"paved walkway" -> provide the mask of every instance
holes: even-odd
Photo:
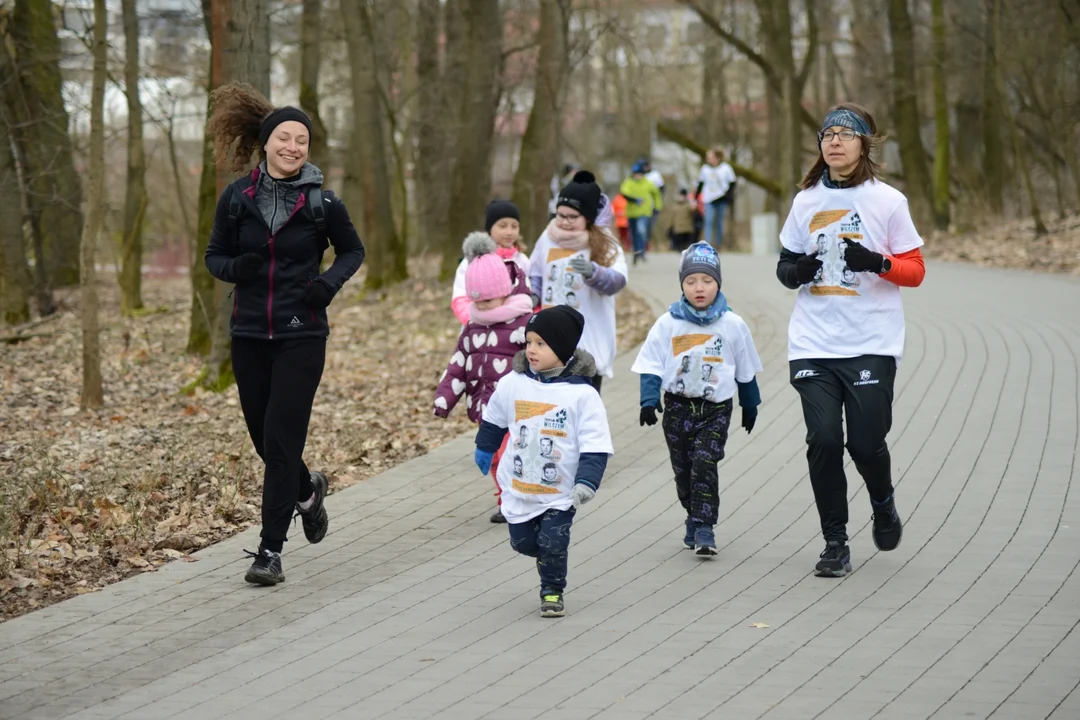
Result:
[[[932,263],[925,287],[904,293],[909,322],[908,355],[900,370],[891,443],[906,538],[897,552],[876,553],[869,535],[870,503],[852,482],[853,575],[840,581],[815,578],[811,571],[822,545],[806,471],[800,409],[786,380],[785,333],[793,294],[778,286],[769,259],[724,256],[725,289],[733,306],[751,322],[766,369],[761,379],[764,402],[755,434],[733,433],[721,471],[722,502],[718,558],[703,562],[681,547],[682,522],[659,429],[637,427],[637,382],[624,355],[604,393],[617,451],[597,500],[581,512],[574,528],[567,618],[540,619],[534,563],[511,552],[504,527],[489,525],[490,485],[472,466],[468,437],[330,498],[331,534],[317,547],[293,541],[284,561],[289,582],[272,590],[245,586],[242,547],[258,543],[251,531],[201,553],[197,563],[178,563],[0,625],[0,718],[394,718],[535,718],[636,720],[640,718],[889,718],[1080,718],[1080,480],[1077,475],[1080,281],[1064,278]],[[675,257],[657,256],[632,276],[632,285],[661,307],[677,289]]]

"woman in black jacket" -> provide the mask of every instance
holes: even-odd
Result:
[[[247,86],[233,84],[221,87],[211,95],[214,110],[208,125],[218,158],[233,172],[244,172],[254,151],[262,158],[258,166],[226,188],[219,199],[205,261],[212,276],[235,285],[231,322],[232,362],[243,414],[256,450],[265,463],[260,546],[244,579],[254,584],[273,585],[285,580],[280,557],[294,509],[299,512],[308,542],[317,543],[325,536],[329,524],[324,504],[329,482],[322,472],[310,472],[302,459],[312,405],[323,372],[329,330],[326,309],[336,293],[364,262],[365,250],[344,205],[330,193],[322,191],[323,174],[307,161],[312,124],[306,114],[293,107],[274,108],[261,94]],[[320,272],[323,253],[332,244],[336,258],[325,274]]]

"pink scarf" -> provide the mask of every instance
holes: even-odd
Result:
[[[517,246],[512,246],[508,248],[497,246],[496,252],[499,257],[505,260],[512,260],[518,252]]]
[[[555,220],[552,220],[547,228],[546,232],[549,238],[559,247],[567,250],[578,251],[588,248],[589,244],[589,235],[588,231],[570,231],[564,230],[558,227]]]
[[[479,310],[474,302],[469,305],[470,321],[485,326],[490,326],[511,321],[521,316],[532,312],[533,308],[530,296],[521,293],[508,296],[503,305],[489,310]]]

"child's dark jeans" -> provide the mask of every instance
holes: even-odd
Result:
[[[692,520],[698,523],[711,526],[717,524],[719,495],[717,463],[723,459],[733,406],[732,399],[717,403],[697,398],[687,398],[665,392],[663,427],[674,473],[678,498]]]
[[[511,544],[514,550],[524,555],[536,558],[542,589],[562,592],[565,588],[568,564],[568,550],[572,522],[576,511],[572,508],[568,510],[552,509],[530,520],[520,523],[512,523],[508,525]]]

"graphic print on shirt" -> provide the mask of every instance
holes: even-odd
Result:
[[[570,260],[576,255],[580,254],[584,255],[584,251],[574,251],[556,247],[552,247],[548,251],[546,259],[549,269],[544,281],[543,304],[544,308],[556,305],[566,305],[575,309],[581,309],[580,294],[585,288],[584,278],[570,266]]]
[[[514,402],[516,434],[517,438],[513,444],[514,454],[512,458],[513,466],[511,484],[514,490],[527,495],[544,495],[559,494],[562,475],[560,464],[564,454],[560,446],[567,438],[568,411],[553,404],[519,400]]]
[[[814,295],[857,296],[861,294],[859,288],[862,284],[859,275],[847,267],[844,257],[845,241],[863,242],[864,238],[861,219],[858,213],[847,209],[820,211],[814,214],[809,224],[810,246],[807,253],[817,252],[817,257],[823,264],[809,287],[809,292]]]
[[[716,397],[717,387],[720,381],[719,367],[724,364],[723,351],[723,338],[718,335],[702,333],[672,336],[672,357],[677,359],[679,364],[675,386],[675,393],[712,400]]]

